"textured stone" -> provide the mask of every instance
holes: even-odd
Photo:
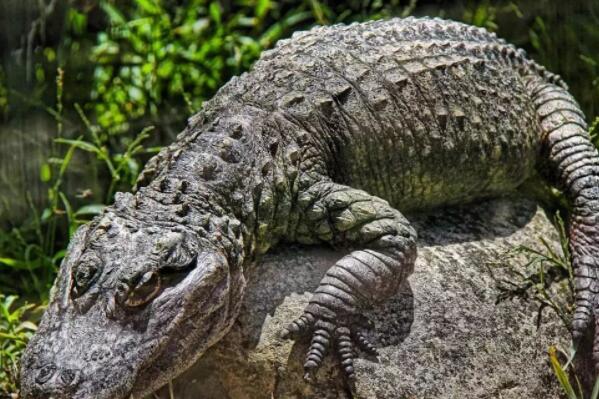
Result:
[[[291,320],[299,316],[324,273],[344,253],[317,247],[282,248],[266,256],[249,286],[240,318],[228,335],[211,349],[190,369],[173,382],[176,399],[349,398],[554,398],[559,396],[559,389],[548,362],[547,349],[552,344],[565,345],[568,333],[555,314],[545,311],[540,328],[536,327],[538,305],[531,301],[519,298],[496,303],[499,294],[497,279],[508,276],[503,259],[506,252],[519,245],[539,248],[539,236],[557,245],[557,234],[544,213],[528,200],[503,200],[489,201],[476,206],[450,209],[429,214],[411,217],[419,232],[419,254],[415,270],[401,291],[384,305],[368,313],[376,326],[370,336],[379,349],[379,358],[367,357],[356,360],[356,384],[354,396],[346,389],[330,358],[318,373],[315,386],[302,381],[302,368],[307,342],[294,343],[278,337],[278,332]],[[524,268],[524,258],[510,258],[511,266]],[[168,398],[165,389],[161,397]]]

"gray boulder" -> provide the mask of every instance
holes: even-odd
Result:
[[[411,215],[419,231],[419,254],[415,270],[401,291],[385,305],[368,313],[375,326],[370,338],[379,346],[380,357],[361,357],[356,364],[357,379],[353,391],[344,385],[334,362],[329,360],[318,373],[316,383],[311,385],[303,381],[302,365],[307,343],[283,340],[277,335],[287,323],[300,315],[323,274],[344,252],[324,248],[283,246],[266,257],[253,276],[241,316],[229,334],[206,354],[190,369],[173,382],[174,397],[178,399],[343,398],[559,398],[559,388],[549,365],[547,351],[550,345],[557,344],[565,348],[569,334],[556,314],[545,311],[537,329],[538,305],[530,299],[515,298],[498,302],[498,279],[514,277],[509,268],[525,268],[526,260],[522,257],[506,258],[505,253],[520,244],[539,249],[539,236],[558,246],[556,231],[542,211],[532,202],[519,199],[499,199],[473,206],[439,211],[426,215]],[[169,398],[168,388],[164,388],[157,396]]]

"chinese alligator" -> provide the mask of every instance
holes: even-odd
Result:
[[[301,316],[281,334],[293,338],[307,334],[312,338],[303,366],[309,380],[328,352],[334,352],[348,380],[354,378],[353,362],[358,348],[373,353],[377,350],[365,337],[362,310],[390,298],[411,272],[416,258],[416,232],[401,212],[468,202],[513,192],[532,180],[543,179],[564,191],[570,205],[569,234],[576,289],[576,307],[572,329],[574,338],[580,338],[598,312],[599,233],[599,156],[589,137],[583,113],[561,79],[527,58],[524,52],[483,29],[441,19],[409,18],[316,28],[295,34],[263,54],[250,71],[230,80],[189,122],[176,141],[151,159],[139,177],[135,193],[118,193],[114,204],[75,233],[61,267],[47,311],[22,360],[22,393],[24,398],[119,399],[147,394],[181,373],[226,333],[238,315],[248,278],[261,278],[255,264],[268,249],[285,243],[324,244],[347,248],[347,255],[330,267]]]

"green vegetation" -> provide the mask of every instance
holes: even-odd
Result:
[[[543,237],[538,237],[540,250],[525,246],[519,246],[512,249],[497,262],[493,262],[489,271],[496,280],[498,289],[500,293],[497,298],[497,302],[518,298],[534,301],[539,306],[537,316],[537,328],[541,323],[544,310],[548,308],[553,311],[552,317],[558,317],[568,330],[572,320],[574,290],[573,281],[573,271],[571,263],[566,230],[563,220],[558,212],[555,216],[554,224],[557,228],[560,248],[555,248]],[[554,345],[548,349],[549,360],[553,371],[560,385],[569,399],[584,398],[580,382],[573,368],[573,361],[575,354],[574,347],[567,351]],[[496,275],[495,268],[501,269],[507,266],[507,275],[499,279]],[[516,259],[522,256],[527,260],[522,268]],[[571,386],[570,375],[576,380],[577,391]],[[565,366],[560,362],[560,358],[566,358]]]
[[[501,292],[498,301],[519,297],[532,300],[539,305],[537,321],[537,325],[540,325],[544,309],[550,309],[554,312],[550,317],[558,317],[562,322],[566,330],[570,329],[574,307],[574,272],[570,261],[569,240],[563,220],[558,212],[555,216],[554,224],[557,228],[560,247],[555,249],[544,237],[539,237],[540,250],[524,246],[513,248],[496,266],[508,266],[510,277],[498,281],[498,288]],[[563,390],[564,395],[569,399],[599,399],[599,378],[596,379],[590,396],[586,396],[579,377],[578,372],[575,368],[575,358],[577,351],[573,344],[568,348],[561,348],[557,345],[553,345],[548,349],[549,361],[556,378]],[[524,255],[528,262],[521,268],[516,268],[510,259]]]
[[[0,295],[0,339],[0,381],[0,395],[4,396],[12,392],[16,392],[18,388],[19,366],[19,361],[20,355],[26,344],[37,328],[34,322],[38,320],[43,307],[35,304],[17,304],[17,297]]]
[[[31,72],[31,79],[12,70],[8,61],[0,65],[0,123],[24,117],[37,110],[52,119],[53,129],[46,134],[54,139],[40,168],[38,179],[48,193],[42,204],[28,196],[24,198],[30,209],[28,219],[0,228],[0,398],[17,392],[19,355],[34,329],[71,235],[77,226],[88,221],[111,202],[115,191],[130,191],[144,162],[163,145],[171,141],[184,125],[186,117],[198,110],[230,78],[248,69],[262,51],[293,32],[318,24],[358,21],[394,16],[427,15],[453,18],[487,28],[528,51],[533,58],[564,77],[592,122],[590,131],[595,143],[599,144],[599,6],[585,1],[569,5],[547,0],[518,2],[481,0],[477,1],[355,0],[340,2],[313,0],[242,0],[220,1],[198,0],[91,0],[83,2],[68,1],[50,11],[40,2],[39,16],[27,28],[27,41],[21,50],[27,53],[23,70]],[[516,249],[531,256],[531,267],[537,271],[530,275],[521,274],[519,282],[510,292],[528,293],[544,307],[552,308],[565,323],[569,323],[570,303],[556,302],[551,286],[561,276],[572,277],[564,235],[562,253],[556,253],[548,244],[544,253],[525,248]],[[570,385],[570,361],[559,363],[556,349],[551,352],[550,363],[568,398],[581,397],[576,383]],[[70,182],[78,179],[99,184],[75,190]]]

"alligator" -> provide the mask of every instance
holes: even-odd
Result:
[[[348,251],[326,272],[302,314],[282,332],[282,338],[310,338],[304,365],[305,379],[311,380],[327,355],[333,353],[348,384],[355,378],[353,363],[360,350],[376,354],[375,346],[368,338],[363,310],[390,298],[413,270],[416,255],[416,232],[402,213],[474,201],[515,192],[535,182],[546,182],[563,191],[569,205],[569,242],[576,286],[572,333],[576,340],[584,334],[598,312],[599,188],[599,156],[589,137],[584,115],[561,78],[526,57],[526,53],[484,29],[448,20],[412,17],[314,28],[278,42],[274,49],[265,51],[250,71],[230,80],[189,121],[174,143],[164,148],[145,165],[133,193],[117,193],[114,203],[74,234],[52,291],[49,306],[22,358],[22,398],[118,399],[144,396],[179,375],[228,332],[240,311],[248,278],[259,278],[258,260],[272,247],[290,243],[331,245]],[[595,361],[599,364],[599,339],[595,339]]]

